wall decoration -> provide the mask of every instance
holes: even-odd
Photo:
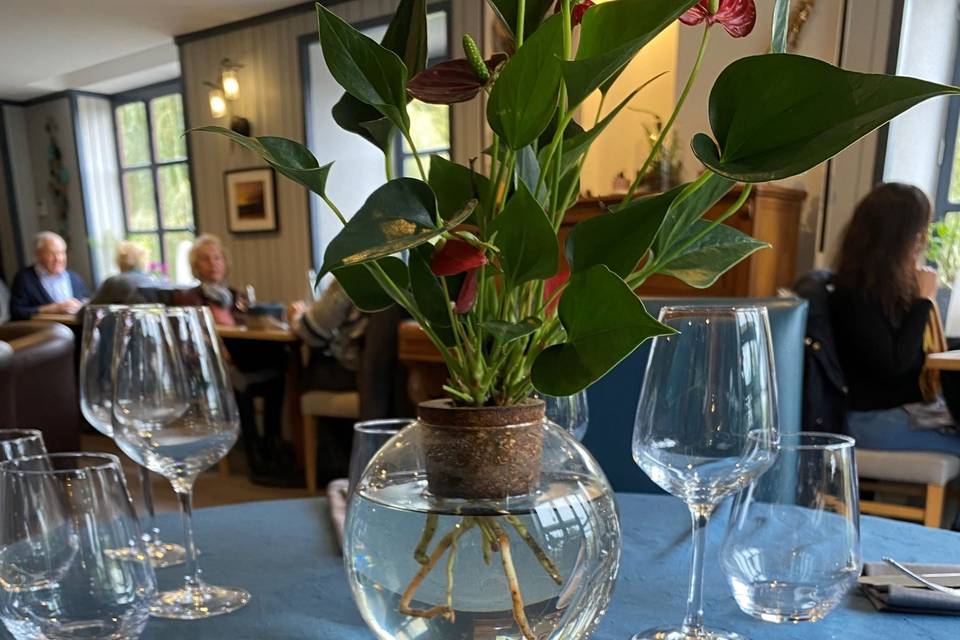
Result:
[[[236,233],[276,231],[278,227],[273,169],[267,167],[228,171],[225,174],[226,199],[229,231]]]
[[[69,198],[68,193],[69,173],[63,162],[63,156],[57,136],[58,126],[55,119],[49,117],[44,128],[49,138],[47,154],[48,164],[48,191],[50,198],[50,207],[56,215],[58,226],[57,231],[69,244],[70,238],[69,215]]]

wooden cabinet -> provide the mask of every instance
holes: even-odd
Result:
[[[685,297],[698,296],[721,297],[755,297],[774,296],[779,287],[789,286],[794,282],[800,221],[806,194],[802,191],[767,185],[758,185],[753,191],[744,206],[725,223],[768,244],[773,248],[760,250],[720,278],[713,286],[707,289],[695,289],[671,277],[654,275],[637,291],[643,296],[660,297]],[[607,208],[619,202],[619,196],[582,199],[568,213],[560,230],[561,242],[565,240],[567,233],[580,221],[599,215]],[[706,218],[712,219],[726,211],[735,203],[742,187],[738,186],[707,213]]]

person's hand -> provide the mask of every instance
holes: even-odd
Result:
[[[916,274],[918,289],[918,295],[923,298],[933,301],[936,297],[939,285],[939,279],[938,272],[934,268],[927,266],[917,268]]]
[[[288,306],[287,313],[287,320],[291,325],[298,323],[308,308],[304,301],[295,301]]]
[[[79,312],[83,306],[83,302],[75,298],[71,298],[60,303],[59,302],[60,313],[70,314],[73,315]]]

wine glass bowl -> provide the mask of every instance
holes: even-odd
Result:
[[[0,461],[10,460],[23,457],[42,455],[47,454],[42,434],[38,429],[1,429],[0,434]]]
[[[779,444],[776,389],[771,338],[766,308],[753,306],[721,307],[665,307],[661,310],[660,322],[676,332],[654,339],[643,381],[633,436],[633,456],[637,464],[658,486],[687,503],[692,516],[694,549],[686,616],[682,626],[653,629],[634,636],[634,640],[736,639],[736,634],[703,628],[702,575],[707,523],[720,499],[745,487],[774,463]]]

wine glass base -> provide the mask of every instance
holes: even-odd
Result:
[[[194,620],[212,617],[232,612],[244,606],[249,602],[251,595],[248,591],[239,588],[221,587],[204,584],[198,587],[188,587],[160,593],[150,608],[150,614],[155,617],[184,620]]]
[[[632,636],[631,640],[747,640],[744,637],[736,633],[713,629],[702,629],[698,632],[691,630],[685,630],[681,628],[667,627],[657,627],[659,628],[650,629]]]
[[[154,568],[163,568],[170,567],[182,564],[186,561],[186,551],[184,547],[178,544],[159,542],[149,542],[147,545],[147,551],[150,558],[151,564]]]

